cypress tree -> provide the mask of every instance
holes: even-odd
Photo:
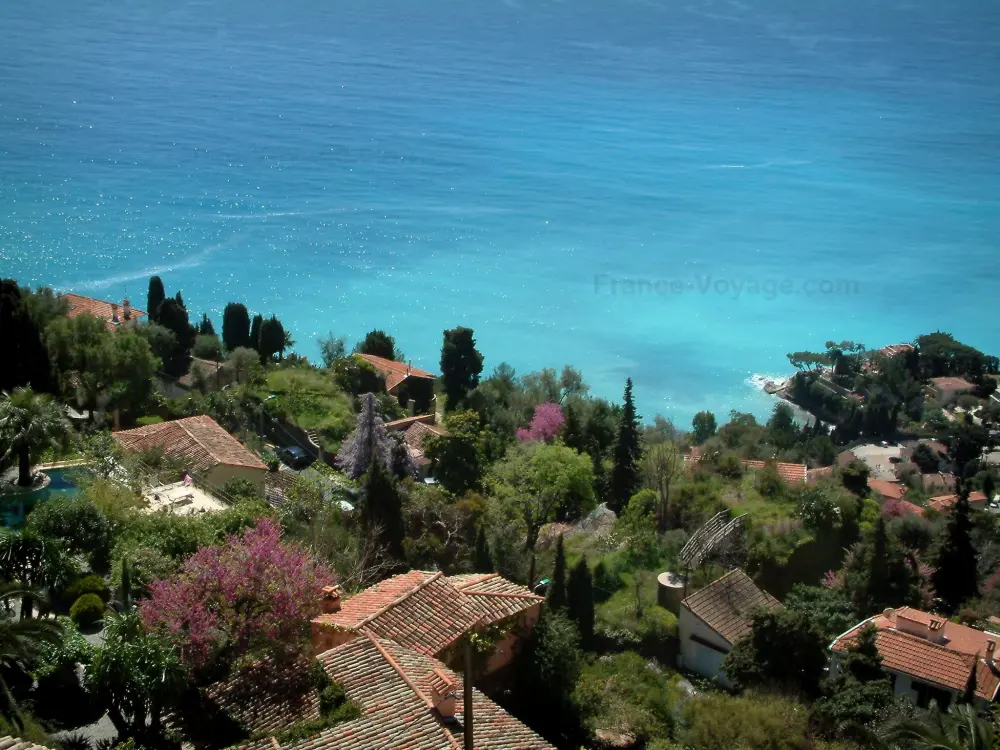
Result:
[[[203,312],[201,323],[199,324],[198,333],[201,335],[215,335],[214,327],[209,317]]]
[[[263,360],[271,360],[274,354],[278,354],[282,351],[285,340],[285,332],[283,326],[277,317],[273,315],[269,318],[262,321],[259,332],[259,345],[258,350]]]
[[[488,543],[485,531],[485,526],[481,525],[478,530],[475,544],[473,564],[475,573],[494,573],[495,569]]]
[[[933,575],[934,588],[938,598],[943,602],[950,611],[955,611],[965,600],[978,596],[978,556],[971,537],[972,524],[968,496],[968,484],[963,484],[959,490],[959,498],[952,511],[951,517],[944,532],[944,538],[939,550],[936,569]]]
[[[37,392],[52,392],[55,388],[50,359],[42,337],[42,330],[35,317],[30,312],[26,297],[14,280],[0,280],[0,352],[3,352],[4,362],[0,370],[0,391],[11,393],[18,386],[29,386]]]
[[[635,409],[632,392],[632,380],[627,378],[624,394],[624,403],[620,418],[614,450],[614,464],[611,475],[609,504],[616,513],[620,513],[627,505],[631,497],[639,489],[640,481],[638,462],[641,454],[639,418]]]
[[[444,331],[440,364],[443,384],[447,399],[445,406],[448,411],[456,410],[468,393],[478,386],[483,366],[483,355],[476,349],[473,329],[458,327],[454,329]]]
[[[567,603],[566,562],[563,535],[560,534],[557,541],[556,554],[551,584],[548,594],[548,607],[554,611],[564,608]]]
[[[380,541],[387,549],[390,555],[399,561],[404,559],[403,543],[405,530],[402,513],[402,503],[398,488],[391,474],[382,466],[382,462],[376,460],[372,462],[367,475],[365,500],[363,508],[363,518],[366,526],[370,532],[378,532]]]
[[[152,276],[149,281],[146,309],[148,317],[151,322],[159,322],[159,309],[166,296],[163,282],[159,276]]]
[[[257,314],[253,316],[250,328],[248,347],[260,352],[260,333],[263,322],[263,315]]]
[[[593,578],[585,555],[573,568],[570,572],[567,585],[567,615],[576,623],[581,639],[581,643],[585,649],[590,647],[593,641],[595,613]]]
[[[223,343],[227,351],[231,352],[240,347],[256,348],[251,339],[251,325],[250,316],[245,305],[235,302],[231,302],[226,305],[223,313],[222,334]]]

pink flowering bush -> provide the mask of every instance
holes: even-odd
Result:
[[[561,408],[558,404],[548,402],[536,406],[534,412],[532,420],[528,428],[517,429],[517,439],[522,442],[552,442],[558,434],[565,421]]]
[[[228,538],[224,545],[203,548],[188,558],[178,576],[152,584],[150,598],[141,603],[141,618],[150,631],[164,635],[177,646],[183,665],[196,677],[217,678],[231,672],[234,667],[272,663],[276,665],[297,659],[307,650],[311,619],[318,614],[321,589],[334,581],[333,574],[298,545],[282,542],[280,526],[265,518],[254,528]]]

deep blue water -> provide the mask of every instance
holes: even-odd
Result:
[[[1000,251],[1000,5],[982,0],[816,3],[787,0],[642,2],[515,0],[202,1],[0,2],[0,274],[144,306],[147,276],[159,272],[171,293],[180,288],[194,316],[206,309],[216,320],[229,299],[278,316],[293,330],[300,352],[315,356],[317,336],[332,330],[355,339],[374,326],[391,330],[414,363],[436,370],[442,329],[460,324],[475,327],[488,370],[505,359],[521,371],[574,363],[599,394],[619,399],[625,375],[633,376],[643,415],[661,412],[685,423],[700,408],[766,411],[770,404],[748,382],[749,375],[787,371],[785,353],[847,338],[878,346],[939,328],[998,354]]]

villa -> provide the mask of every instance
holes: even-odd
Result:
[[[427,476],[431,461],[424,454],[424,440],[430,436],[442,436],[447,435],[447,431],[435,425],[436,418],[434,414],[429,414],[405,418],[385,423],[385,428],[391,432],[402,432],[408,452],[419,467],[421,476]]]
[[[847,651],[863,628],[871,626],[877,628],[876,643],[882,662],[882,669],[890,676],[896,694],[911,697],[919,707],[926,707],[933,698],[942,710],[965,692],[973,675],[976,681],[975,694],[977,702],[985,704],[996,700],[1000,683],[1000,666],[995,663],[994,654],[1000,635],[951,622],[947,618],[907,607],[901,607],[867,619],[836,638],[831,645],[831,674],[837,674],[839,655]]]
[[[483,673],[489,675],[508,665],[513,658],[519,639],[532,628],[539,618],[544,598],[496,574],[471,574],[447,576],[440,572],[414,570],[385,580],[345,600],[334,587],[327,590],[322,614],[312,621],[313,653],[321,653],[351,641],[366,633],[392,641],[449,664],[457,663],[462,655],[455,650],[463,635],[484,628],[498,629],[506,634],[496,643]]]
[[[67,315],[71,318],[84,314],[89,314],[105,321],[105,327],[113,329],[122,325],[136,325],[139,318],[146,316],[144,311],[132,308],[129,299],[125,298],[121,304],[96,299],[72,293],[66,293],[59,297],[68,303]]]
[[[368,354],[355,354],[377,370],[385,380],[385,386],[387,393],[397,399],[404,408],[411,400],[415,401],[417,411],[426,411],[433,399],[433,389],[437,376],[427,371],[413,367],[408,363],[404,363]]]
[[[977,388],[974,384],[960,377],[939,377],[930,379],[930,389],[935,397],[940,401],[942,405],[947,405],[953,402],[961,395],[973,392]]]

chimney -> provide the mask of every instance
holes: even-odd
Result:
[[[118,311],[118,307],[117,303],[111,302],[112,314],[112,322],[117,324],[119,322]]]
[[[411,371],[411,360],[408,360],[407,365],[406,374],[409,375]]]
[[[335,584],[324,587],[322,590],[320,602],[320,609],[322,614],[332,614],[340,611],[341,607],[341,590],[339,586]]]
[[[123,311],[123,317],[125,321],[131,320],[131,307],[129,299],[126,297],[123,301],[122,307]]]
[[[994,666],[994,660],[996,644],[996,641],[992,639],[988,639],[986,645],[986,655],[985,660],[988,665],[992,667]]]
[[[439,669],[435,669],[431,678],[430,687],[430,699],[434,706],[445,723],[452,723],[456,721],[456,715],[457,702],[455,693],[456,681],[444,673]]]

